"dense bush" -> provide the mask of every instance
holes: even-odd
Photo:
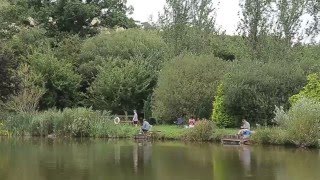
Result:
[[[191,128],[187,130],[183,136],[184,141],[185,140],[194,141],[208,141],[212,140],[213,136],[214,129],[214,125],[211,121],[203,120],[198,122],[197,122],[194,128]]]
[[[306,98],[310,98],[319,102],[320,102],[320,78],[318,74],[312,74],[308,76],[308,84],[297,94],[292,96],[290,99],[291,104],[293,104],[300,100],[301,99]]]
[[[252,141],[256,143],[263,144],[275,144],[277,145],[290,144],[290,138],[286,130],[280,127],[263,127],[255,130],[255,132],[252,136]]]
[[[320,137],[320,102],[315,101],[308,99],[303,98],[297,101],[290,109],[287,113],[287,118],[284,119],[282,123],[282,127],[287,131],[288,135],[288,140],[298,146],[304,147],[309,146],[316,146]],[[284,116],[279,116],[282,117]]]
[[[275,105],[282,106],[286,109],[288,109],[289,105],[288,101],[289,97],[298,92],[305,83],[306,79],[303,70],[301,69],[295,63],[290,64],[278,62],[270,63],[263,63],[252,61],[235,62],[233,68],[223,81],[224,85],[223,87],[224,97],[224,108],[220,108],[224,111],[219,113],[223,115],[233,117],[235,125],[240,125],[242,117],[248,119],[250,123],[271,124],[271,121],[274,115],[273,113]]]
[[[83,45],[81,51],[81,62],[87,62],[102,58],[102,59],[115,58],[119,58],[125,60],[133,59],[138,58],[143,59],[147,59],[153,67],[158,68],[170,56],[170,52],[166,44],[162,39],[157,33],[156,31],[149,31],[135,29],[131,29],[118,32],[112,32],[109,34],[101,34],[92,38],[86,40]]]
[[[0,103],[0,107],[2,107],[6,110],[12,112],[27,112],[31,113],[36,111],[38,108],[39,102],[45,92],[44,88],[42,86],[43,77],[40,75],[33,72],[28,65],[24,64],[22,64],[18,69],[15,74],[16,78],[19,79],[19,87],[17,91],[13,92],[11,96],[9,96],[9,97],[5,103]]]
[[[34,53],[34,51],[44,50],[48,50],[50,48],[50,44],[52,40],[48,38],[45,36],[46,32],[45,30],[41,28],[36,27],[34,28],[23,28],[16,34],[10,39],[5,42],[4,51],[11,54],[14,57],[24,61],[26,57]]]
[[[201,118],[209,118],[211,114],[213,100],[217,86],[229,67],[229,63],[213,56],[207,55],[196,56],[194,55],[186,55],[175,58],[173,61],[167,63],[161,72],[158,80],[158,84],[154,92],[153,105],[153,116],[164,121],[172,121],[183,114],[194,115]]]
[[[214,99],[213,108],[212,119],[216,124],[217,126],[222,127],[233,127],[235,122],[234,123],[234,119],[227,114],[226,110],[225,99],[225,95],[223,91],[223,84],[221,83],[218,87],[215,98]]]
[[[18,88],[19,81],[18,79],[14,77],[14,70],[17,69],[17,64],[16,60],[9,56],[10,55],[2,54],[0,51],[0,65],[1,63],[0,70],[0,101],[4,101],[8,99],[9,96],[13,94],[13,92],[17,90]],[[1,44],[0,47],[1,49]]]
[[[111,110],[114,113],[123,113],[126,111],[132,111],[133,109],[142,110],[144,101],[145,99],[146,101],[154,86],[155,76],[151,68],[143,61],[128,61],[123,62],[118,60],[114,60],[113,62],[106,63],[99,69],[99,73],[96,79],[90,88],[90,98],[91,102],[88,104],[97,109]]]
[[[79,98],[79,89],[80,85],[81,77],[73,71],[73,65],[65,61],[56,59],[53,54],[49,52],[46,54],[38,53],[32,54],[34,55],[29,56],[30,66],[34,72],[43,76],[45,88],[46,88],[46,92],[40,102],[40,108],[45,109],[53,107],[61,108],[70,107],[76,106]]]

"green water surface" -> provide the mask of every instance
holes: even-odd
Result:
[[[102,139],[98,140],[84,139],[61,139],[57,140],[43,139],[10,139],[2,138],[0,141],[0,180],[240,180],[245,179],[268,180],[320,180],[320,151],[291,148],[278,147],[246,146],[223,146],[219,144],[199,143],[164,142],[136,142],[132,140],[121,141]]]

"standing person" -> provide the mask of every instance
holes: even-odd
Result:
[[[191,118],[189,120],[189,128],[193,128],[195,126],[195,122],[196,122],[193,116],[191,116]]]
[[[132,120],[134,125],[135,125],[136,128],[138,124],[138,115],[136,110],[132,111],[134,112],[134,115]]]

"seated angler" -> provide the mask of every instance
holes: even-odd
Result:
[[[244,119],[242,121],[243,125],[241,126],[241,130],[239,130],[238,135],[244,136],[245,135],[250,135],[250,123],[248,122]]]
[[[153,125],[150,125],[148,121],[145,119],[143,121],[143,125],[142,125],[140,130],[140,134],[143,133],[145,133],[151,130],[152,126]]]

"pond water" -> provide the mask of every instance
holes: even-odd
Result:
[[[0,139],[0,180],[239,180],[246,179],[269,180],[320,180],[320,151],[280,147],[244,146],[225,146],[218,144],[207,144],[172,142],[149,142],[119,141],[102,139],[98,140],[85,139],[61,140],[37,139]]]

